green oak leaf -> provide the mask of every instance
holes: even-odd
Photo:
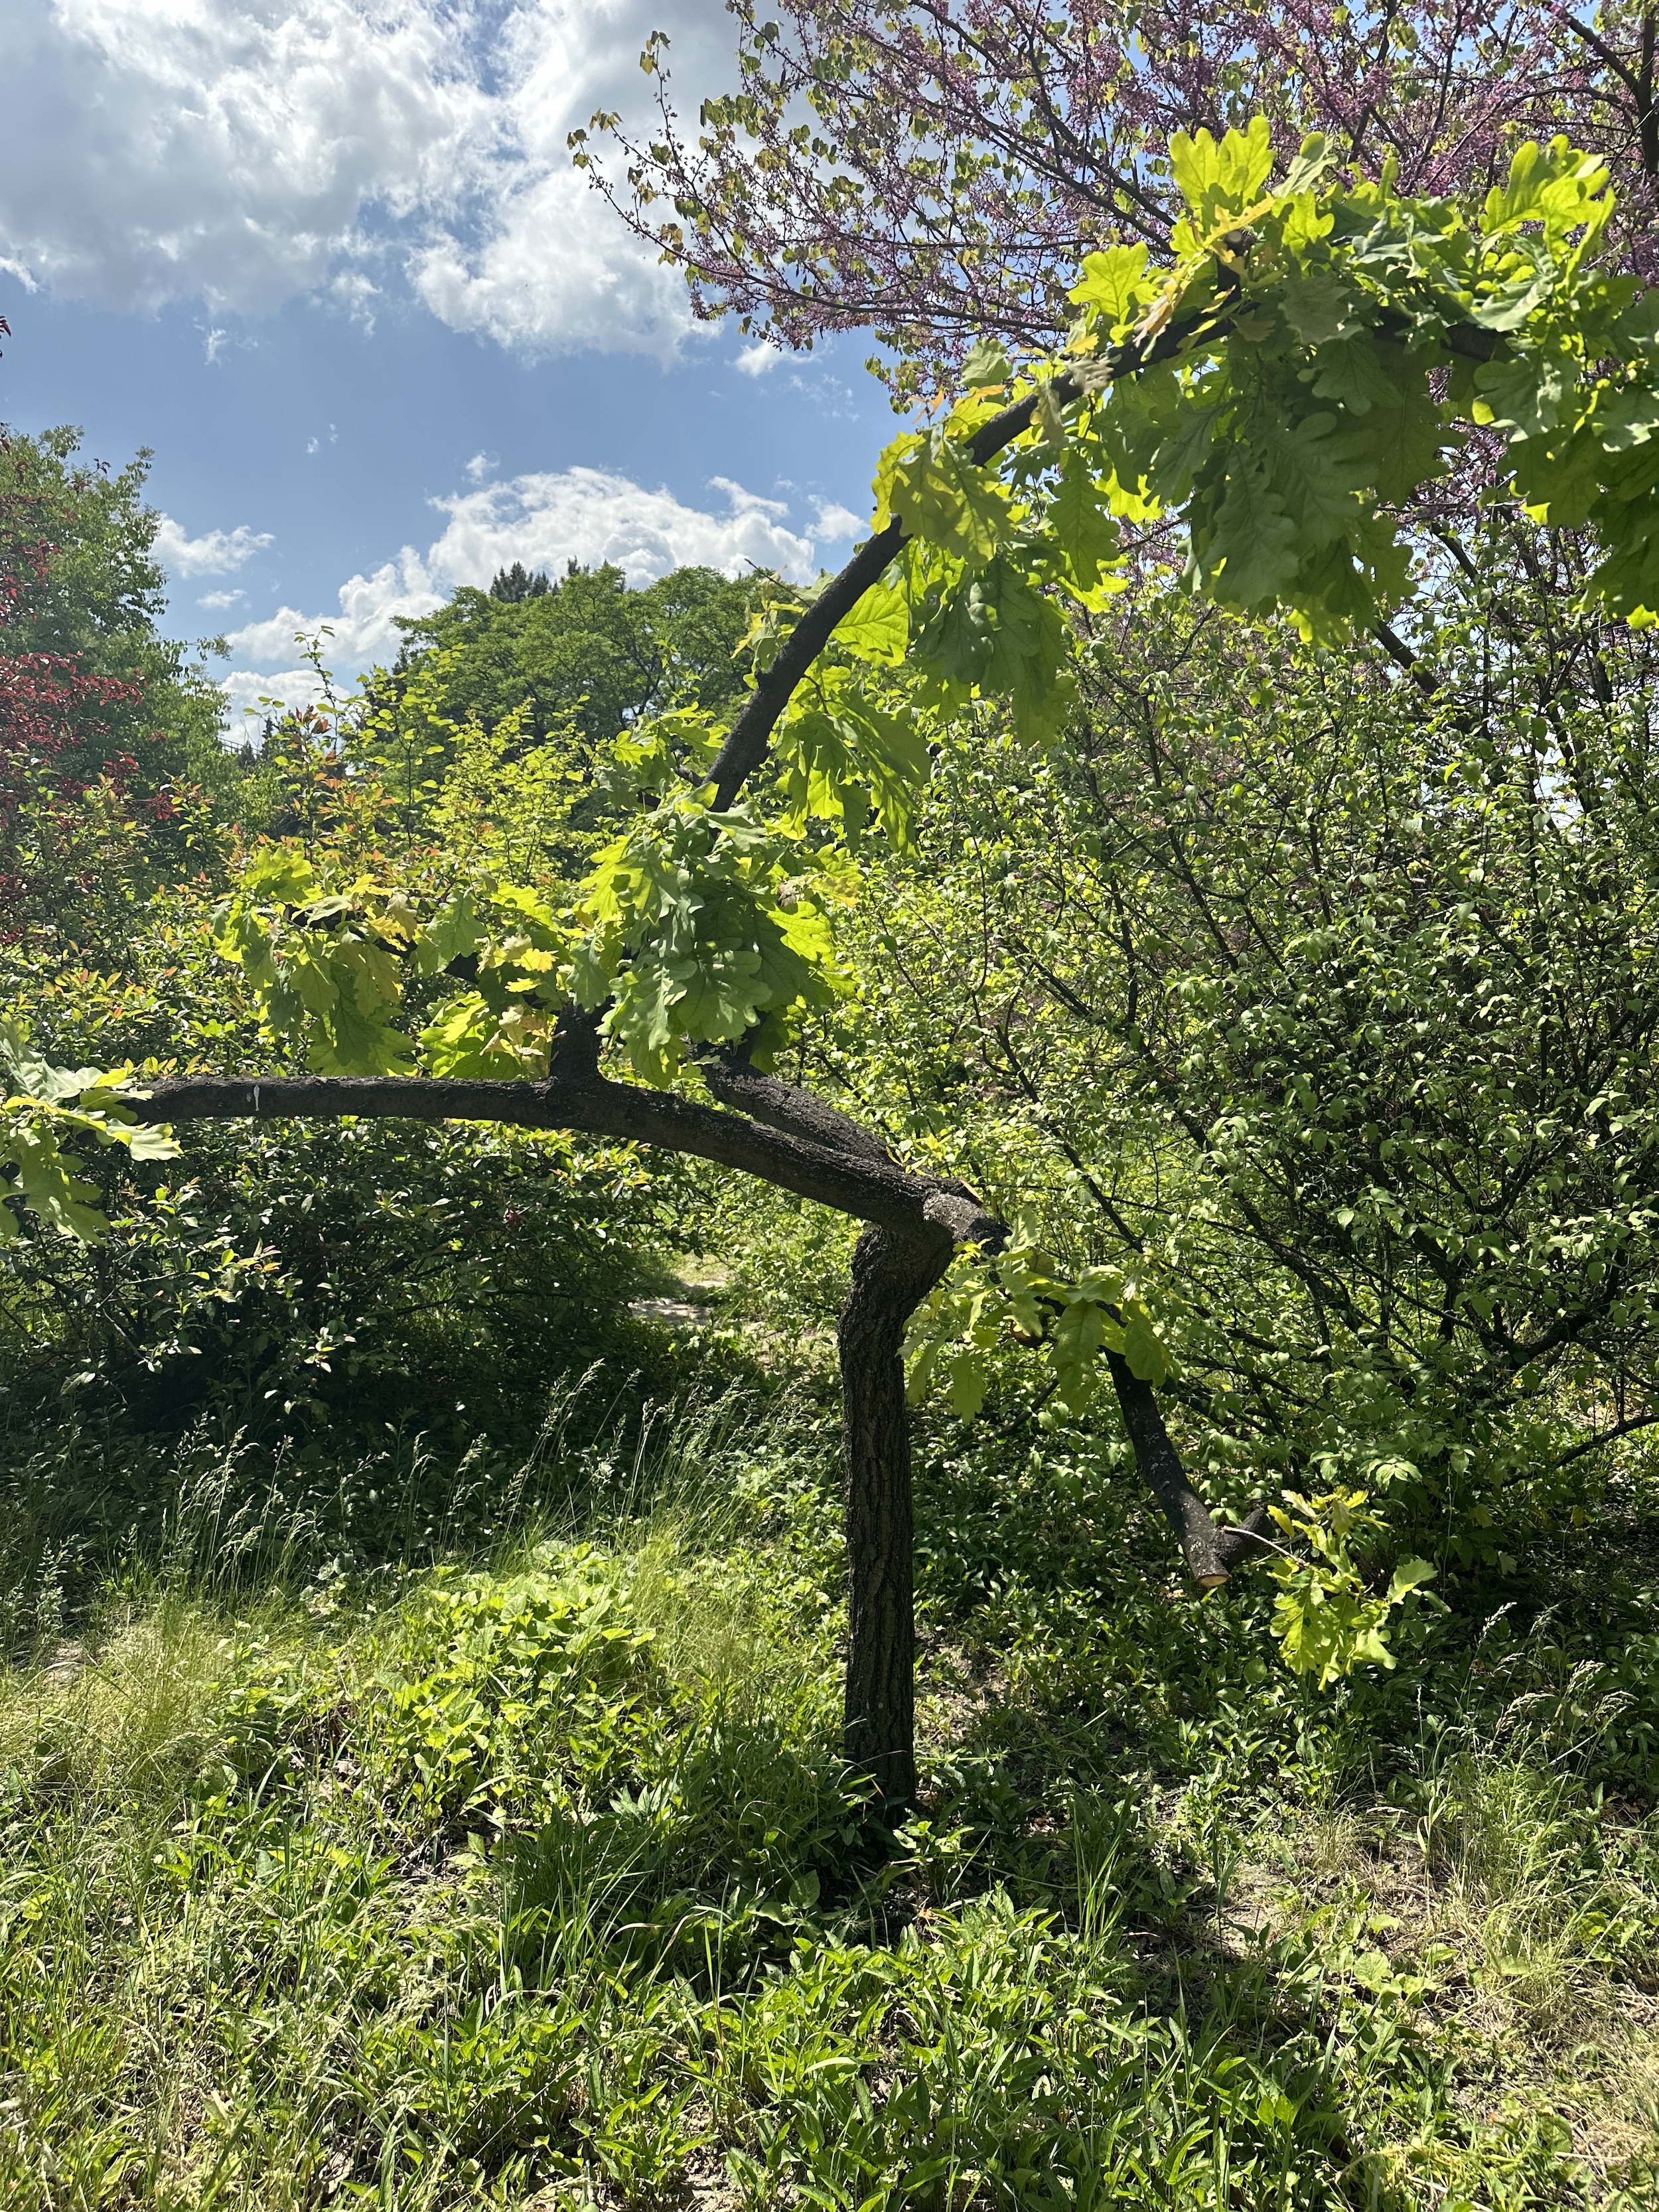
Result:
[[[1220,404],[1186,404],[1175,424],[1158,442],[1146,471],[1155,495],[1168,506],[1178,506],[1188,497],[1194,483],[1209,459],[1221,429],[1226,410]]]
[[[1198,530],[1194,528],[1194,560],[1201,563],[1201,574],[1218,588],[1218,596],[1246,610],[1265,605],[1280,595],[1296,575],[1301,560],[1300,534],[1282,495],[1273,488],[1261,467],[1248,464],[1229,471],[1224,497],[1217,509],[1200,551]]]
[[[1049,511],[1051,526],[1075,581],[1085,589],[1092,588],[1115,562],[1121,551],[1121,532],[1109,508],[1110,488],[1094,477],[1083,450],[1073,444],[1066,453]]]
[[[1069,293],[1070,300],[1083,307],[1096,310],[1117,334],[1133,321],[1141,307],[1156,294],[1157,286],[1146,279],[1148,249],[1145,243],[1119,244],[1086,255],[1082,262],[1080,281]]]
[[[1157,1388],[1167,1379],[1170,1366],[1170,1354],[1145,1308],[1136,1301],[1126,1301],[1123,1310],[1123,1355],[1136,1378]]]
[[[1354,317],[1354,304],[1348,289],[1333,271],[1317,270],[1290,276],[1279,289],[1276,301],[1285,319],[1304,343],[1317,347],[1351,336],[1359,327]]]
[[[1246,131],[1229,131],[1218,144],[1206,128],[1191,136],[1178,134],[1170,141],[1170,159],[1172,177],[1192,212],[1195,229],[1201,235],[1214,228],[1222,216],[1243,212],[1259,195],[1273,168],[1273,156],[1270,127],[1264,115],[1252,118]]]
[[[901,519],[909,534],[969,562],[989,560],[1012,528],[1008,498],[996,476],[976,465],[964,447],[937,429],[898,439],[884,453],[874,486],[880,508]]]
[[[995,341],[981,337],[975,341],[963,359],[960,381],[969,391],[1005,386],[1012,376],[1012,366],[1003,348]]]
[[[867,590],[836,628],[835,639],[860,659],[880,665],[896,665],[903,660],[909,639],[909,607],[904,592],[893,585],[879,582]]]
[[[1332,436],[1338,417],[1324,411],[1291,423],[1268,423],[1264,443],[1274,483],[1295,522],[1303,551],[1322,547],[1347,532],[1359,519],[1358,489],[1367,473],[1357,462],[1349,441]]]
[[[1476,419],[1509,431],[1516,441],[1545,437],[1560,422],[1563,408],[1575,376],[1571,362],[1550,356],[1522,356],[1484,364],[1476,371],[1475,384],[1480,396],[1475,407]]]
[[[1052,1334],[1053,1359],[1060,1397],[1069,1411],[1079,1414],[1085,1408],[1096,1385],[1096,1359],[1104,1340],[1107,1322],[1100,1306],[1090,1298],[1070,1299],[1054,1321]]]

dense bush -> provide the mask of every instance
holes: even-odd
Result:
[[[512,1430],[515,1401],[532,1409],[546,1382],[593,1358],[610,1342],[617,1310],[638,1285],[637,1242],[662,1194],[627,1151],[576,1146],[568,1139],[442,1127],[411,1131],[369,1123],[271,1132],[234,1128],[193,1134],[178,1161],[147,1174],[101,1242],[86,1246],[47,1233],[20,1239],[4,1253],[14,1372],[27,1344],[71,1364],[147,1425],[181,1425],[203,1410],[269,1433],[317,1419]]]

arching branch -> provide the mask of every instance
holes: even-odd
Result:
[[[735,1168],[859,1219],[902,1233],[937,1228],[957,1242],[1000,1242],[1001,1228],[963,1188],[910,1172],[887,1158],[856,1154],[669,1093],[595,1078],[571,1079],[556,1075],[544,1082],[472,1081],[425,1078],[183,1078],[158,1079],[130,1109],[140,1121],[170,1123],[198,1119],[385,1118],[491,1121],[532,1129],[567,1129],[637,1141]]]
[[[757,675],[754,689],[732,726],[709,772],[720,809],[732,805],[747,779],[765,759],[772,735],[792,696],[842,621],[911,540],[902,523],[896,520],[856,550],[850,560],[814,596],[769,667]],[[1055,374],[1048,387],[1061,407],[1179,356],[1199,335],[1224,335],[1234,314],[1224,293],[1200,315],[1170,323],[1155,334],[1120,343],[1084,367]],[[1029,428],[1038,404],[1036,388],[988,420],[965,443],[973,463],[982,467]],[[1498,343],[1496,334],[1472,324],[1452,326],[1443,334],[1449,350],[1480,362],[1492,360]],[[1403,317],[1384,311],[1381,325],[1403,336],[1407,328]]]
[[[910,1171],[892,1159],[878,1136],[811,1094],[760,1073],[730,1054],[712,1064],[711,1087],[753,1109],[745,1115],[591,1074],[574,1055],[574,1072],[536,1083],[418,1078],[188,1077],[161,1079],[125,1102],[136,1119],[149,1123],[247,1118],[263,1121],[358,1118],[488,1121],[531,1129],[562,1129],[635,1141],[736,1169],[887,1232],[869,1251],[884,1281],[898,1272],[921,1284],[904,1319],[962,1245],[1000,1249],[1008,1232],[963,1183]],[[1169,1520],[1195,1577],[1208,1587],[1225,1579],[1252,1547],[1248,1531],[1220,1528],[1187,1480],[1150,1388],[1111,1355],[1112,1376],[1139,1471]],[[881,1322],[884,1364],[891,1358],[890,1315]],[[884,1293],[870,1310],[903,1304]]]

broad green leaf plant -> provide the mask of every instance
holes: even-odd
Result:
[[[61,1232],[94,1242],[104,1234],[108,1224],[93,1202],[95,1190],[77,1171],[74,1146],[92,1141],[104,1147],[120,1146],[137,1160],[173,1158],[179,1148],[165,1131],[131,1120],[127,1101],[135,1086],[133,1069],[58,1068],[37,1054],[17,1026],[0,1022],[0,1063],[7,1093],[0,1101],[0,1243],[17,1237],[25,1209]]]
[[[1421,1558],[1407,1557],[1396,1564],[1383,1590],[1375,1595],[1352,1555],[1354,1543],[1387,1535],[1382,1523],[1363,1490],[1340,1490],[1310,1498],[1286,1491],[1283,1505],[1271,1508],[1272,1518],[1296,1551],[1285,1549],[1274,1566],[1279,1589],[1274,1606],[1276,1628],[1291,1671],[1312,1677],[1324,1689],[1363,1662],[1392,1668],[1397,1663],[1384,1635],[1389,1616],[1409,1595],[1434,1577],[1435,1569]]]

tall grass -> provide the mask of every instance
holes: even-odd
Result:
[[[417,1449],[397,1464],[409,1494],[370,1500],[389,1463],[302,1478],[234,1439],[192,1444],[144,1541],[0,1680],[0,2203],[35,2208],[529,2204],[994,2207],[1526,2207],[1652,2202],[1659,1860],[1632,1782],[1614,1805],[1582,1714],[1616,1697],[1626,1742],[1638,1690],[1583,1677],[1550,1624],[1449,1654],[1407,1694],[1382,1684],[1315,1704],[1262,1671],[1251,1614],[1170,1599],[1103,1464],[1066,1472],[1079,1551],[1025,1535],[1024,1473],[923,1470],[932,1669],[945,1682],[927,1804],[890,1849],[837,1753],[840,1571],[831,1437],[787,1396],[603,1419],[565,1395],[527,1457],[464,1460],[448,1499]],[[341,1498],[376,1510],[379,1549],[344,1542]],[[979,1595],[951,1607],[949,1556]]]

